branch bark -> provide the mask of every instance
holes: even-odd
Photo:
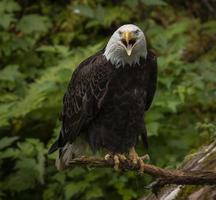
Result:
[[[148,174],[156,178],[158,178],[151,186],[151,188],[156,189],[167,184],[189,185],[216,185],[216,171],[202,171],[198,170],[194,171],[174,170],[163,169],[159,167],[149,164],[145,164],[145,171],[144,173]],[[91,157],[79,157],[81,158],[76,158],[70,161],[69,163],[69,167],[80,166],[102,167],[113,167],[114,165],[113,161],[107,161],[103,159],[99,158]],[[129,161],[131,160],[126,160],[125,162],[120,164],[120,169],[124,171],[129,170],[138,171],[139,167],[140,166],[135,166]]]

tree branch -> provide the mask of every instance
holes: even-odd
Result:
[[[190,185],[216,185],[216,171],[199,171],[201,170],[193,171],[173,170],[163,169],[159,167],[153,165],[147,164],[145,164],[145,169],[144,173],[148,174],[156,178],[158,178],[152,185],[151,183],[151,188],[155,189],[159,187],[163,186],[167,184]],[[81,158],[76,158],[70,161],[69,163],[69,167],[80,166],[102,167],[113,167],[114,165],[113,161],[107,161],[103,159],[99,158],[91,157],[79,157]],[[127,170],[139,171],[139,165],[135,166],[129,161],[131,160],[126,160],[125,162],[120,164],[120,169],[124,171]]]

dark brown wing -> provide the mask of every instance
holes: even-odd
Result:
[[[145,106],[145,111],[147,111],[150,107],[152,103],[155,93],[157,85],[157,61],[156,57],[154,53],[150,51],[148,51],[147,60],[146,59],[147,74],[149,75],[147,85],[146,91]],[[147,131],[144,123],[143,126],[143,132],[141,133],[141,137],[144,145],[146,148],[147,150],[148,146]]]
[[[50,149],[49,153],[51,153],[59,148],[63,147],[67,142],[73,142],[80,134],[81,130],[85,129],[88,125],[97,115],[99,111],[104,98],[107,92],[108,88],[109,81],[112,71],[112,66],[106,59],[103,55],[103,51],[102,51],[90,57],[81,63],[74,72],[73,74],[66,93],[65,93],[63,101],[62,122],[62,127],[59,138],[54,145]]]
[[[157,85],[157,59],[154,53],[150,51],[148,51],[147,62],[147,64],[149,68],[149,79],[147,91],[146,103],[145,110],[147,111],[151,105],[151,104],[153,100]]]

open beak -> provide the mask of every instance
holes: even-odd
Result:
[[[127,32],[123,32],[122,39],[123,42],[126,48],[125,49],[128,56],[131,56],[134,45],[136,41],[136,39],[133,32],[125,31]]]
[[[128,56],[130,56],[132,52],[133,46],[129,45],[128,47],[127,45],[126,51]]]

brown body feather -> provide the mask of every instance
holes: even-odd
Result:
[[[152,102],[156,88],[157,74],[157,64],[155,55],[148,50],[147,60],[141,59],[139,64],[132,66],[127,65],[117,68],[107,61],[102,50],[96,54],[83,61],[77,68],[73,74],[63,101],[64,105],[62,113],[62,127],[59,138],[56,142],[50,149],[49,154],[58,149],[63,148],[68,142],[73,143],[77,138],[82,136],[86,139],[93,150],[104,148],[110,151],[119,153],[128,152],[129,148],[135,145],[140,134],[146,147],[147,147],[147,135],[144,122],[144,112],[149,109]]]

